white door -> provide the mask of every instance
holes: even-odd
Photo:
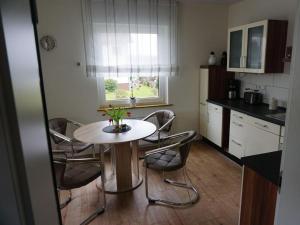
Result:
[[[209,70],[205,68],[206,69],[202,69],[201,67],[200,72],[200,103],[205,103],[205,105],[208,98],[208,88],[209,74]]]
[[[279,149],[279,139],[280,139],[279,135],[276,135],[272,133],[256,127],[251,125],[248,125],[246,130],[247,134],[247,136],[245,139],[246,144],[245,145],[245,156],[247,156],[259,154],[276,151]]]
[[[243,72],[244,71],[245,57],[245,52],[244,54],[245,46],[245,37],[244,33],[245,29],[245,26],[239,26],[241,27],[237,27],[229,29],[228,34],[228,52],[227,71],[239,72]]]
[[[229,153],[235,156],[240,159],[240,158],[245,156],[245,138],[247,135],[247,124],[242,121],[242,119],[237,119],[237,117],[241,114],[238,114],[233,111],[231,111],[230,128],[229,147]],[[242,118],[244,118],[243,115]],[[232,116],[235,115],[237,116]]]
[[[244,157],[245,153],[243,152],[245,152],[245,148],[244,144],[241,140],[234,137],[235,136],[230,136],[229,143],[229,153],[240,159],[243,157]]]
[[[199,132],[200,130],[200,135],[206,138],[207,138],[207,132],[208,118],[208,114],[207,105],[205,105],[207,104],[203,105],[202,106],[200,102],[200,127]]]
[[[245,28],[244,32],[245,36],[245,41],[244,54],[247,58],[244,58],[244,64],[245,68],[244,72],[259,73],[264,73],[265,69],[266,46],[267,41],[268,21],[269,20],[266,20],[262,21],[246,25]]]
[[[220,147],[222,147],[222,133],[223,113],[223,108],[219,106],[209,103],[208,106],[208,118],[207,135],[207,139],[209,140]]]
[[[199,132],[200,130],[200,135],[204,137],[207,137],[207,132],[208,114],[207,108],[208,90],[209,72],[210,71],[206,68],[201,68],[200,71],[200,126],[199,124],[200,127]]]
[[[300,70],[300,4],[298,3],[297,15],[295,21],[295,30],[293,48],[293,56],[291,69],[290,88],[289,108],[287,112],[286,135],[286,146],[283,152],[282,165],[283,172],[282,183],[277,209],[276,216],[277,220],[275,224],[280,225],[294,225],[300,222],[300,218],[299,208],[300,204],[300,197],[299,193],[300,187],[300,171],[299,167],[300,163],[300,153],[299,148],[300,144],[300,140],[299,136],[300,132],[300,122],[299,118],[300,110],[300,76],[299,78]]]

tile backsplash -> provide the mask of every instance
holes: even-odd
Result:
[[[236,73],[235,78],[241,80],[241,95],[242,97],[246,88],[255,89],[259,90],[264,96],[264,102],[267,103],[269,102],[269,99],[273,97],[278,100],[278,105],[283,107],[287,107],[287,104],[289,92],[289,83],[290,75],[288,74],[254,74]]]

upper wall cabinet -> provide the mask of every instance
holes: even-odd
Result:
[[[249,24],[229,29],[228,34],[228,53],[229,55],[227,65],[227,70],[234,72],[257,73],[283,73],[284,69],[284,61],[286,45],[287,31],[288,21],[272,20],[265,20],[258,22]]]

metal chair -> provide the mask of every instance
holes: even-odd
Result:
[[[165,138],[169,136],[169,133],[171,129],[173,121],[176,117],[175,113],[173,111],[169,110],[159,110],[152,113],[143,119],[144,121],[148,121],[152,122],[156,124],[158,128],[156,132],[150,136],[146,138],[143,139],[143,141],[151,143],[156,144],[159,146],[165,139]]]
[[[80,123],[69,119],[63,118],[55,118],[49,120],[50,135],[52,144],[52,149],[56,150],[60,150],[64,152],[64,153],[68,152],[74,158],[74,154],[79,153],[90,148],[92,148],[93,152],[93,156],[95,157],[95,147],[93,144],[89,144],[83,143],[73,138],[68,137],[66,136],[67,128],[68,124],[71,124],[77,127],[80,127],[84,125]]]
[[[166,140],[173,141],[173,143],[166,146],[149,151],[146,153],[144,161],[145,171],[145,183],[146,197],[151,205],[156,203],[176,207],[184,207],[189,206],[195,203],[199,200],[199,194],[197,190],[193,185],[189,177],[185,168],[186,163],[189,153],[192,141],[196,138],[196,131],[189,131],[173,135],[166,138]],[[188,189],[192,191],[194,196],[188,201],[182,202],[174,202],[166,200],[160,199],[156,199],[149,196],[148,177],[148,169],[151,169],[159,171],[173,171],[177,170],[182,169],[185,180],[188,178],[189,182],[182,183],[167,179],[164,178],[164,182],[168,184],[183,188]],[[175,144],[173,140],[177,140]]]
[[[104,165],[99,158],[75,158],[69,159],[65,157],[57,157],[57,156],[53,158],[53,160],[56,180],[58,193],[60,198],[60,190],[68,190],[70,194],[69,198],[64,203],[60,204],[60,209],[64,208],[68,204],[69,204],[72,198],[72,194],[71,190],[77,188],[83,187],[91,182],[101,176],[102,184],[103,202],[103,206],[98,208],[80,224],[83,225],[90,223],[94,219],[100,214],[104,213],[106,206],[106,202],[104,180]]]

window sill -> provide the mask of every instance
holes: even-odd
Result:
[[[158,103],[156,104],[138,104],[134,107],[130,106],[126,105],[128,106],[119,106],[125,109],[142,109],[147,108],[164,107],[168,107],[174,105],[172,104]],[[112,108],[106,106],[102,106],[96,111],[101,112],[103,112],[110,109]]]

